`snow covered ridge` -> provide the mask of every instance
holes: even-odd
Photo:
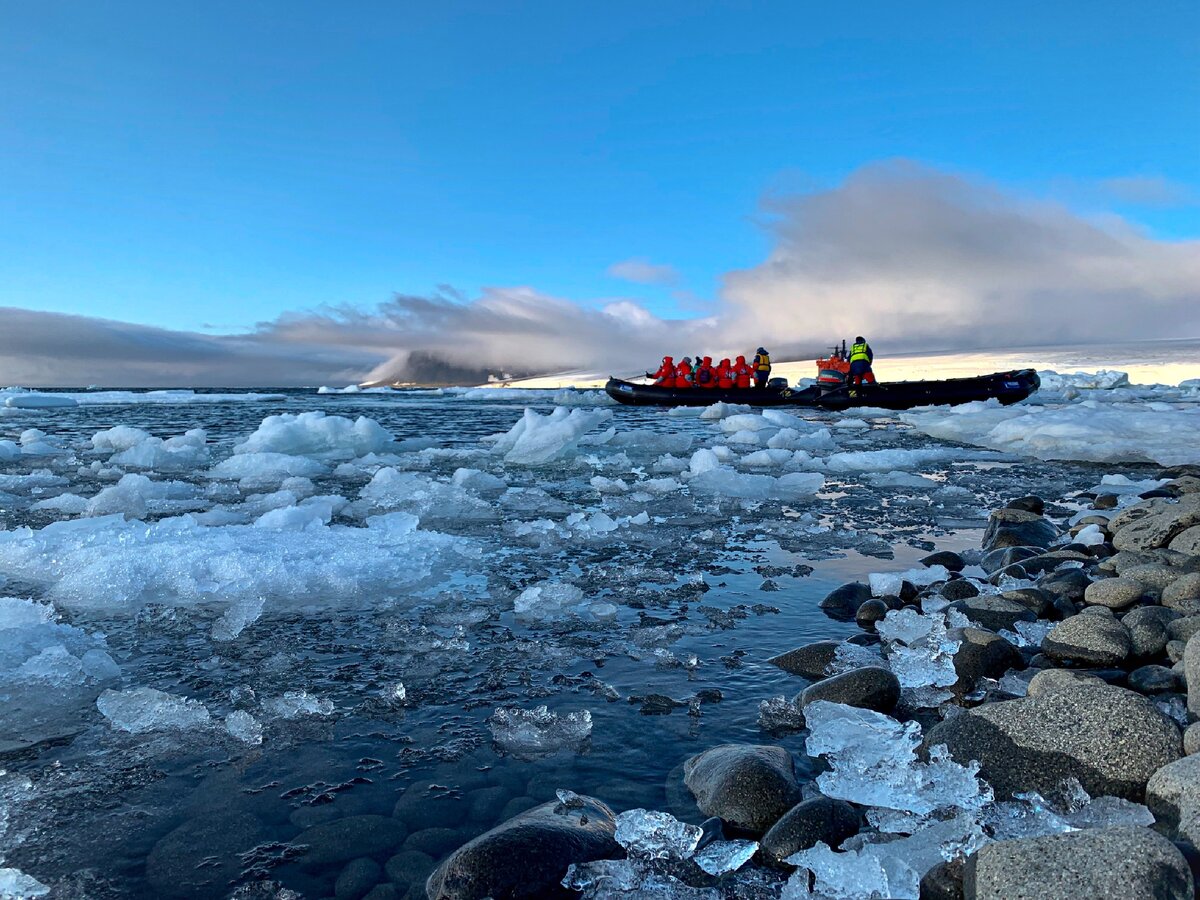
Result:
[[[258,403],[280,401],[286,399],[285,395],[279,394],[244,392],[230,393],[206,393],[183,389],[175,390],[130,391],[39,392],[17,387],[0,389],[0,405],[15,409],[47,409],[83,406],[152,404],[159,405],[172,405],[228,403]]]

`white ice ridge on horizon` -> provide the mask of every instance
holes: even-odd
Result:
[[[40,392],[18,387],[0,388],[0,404],[8,408],[37,410],[86,406],[117,405],[121,406],[142,404],[167,405],[232,403],[260,403],[286,400],[286,395],[256,392],[242,392],[208,393],[187,389],[137,391],[117,390],[75,392],[71,391]]]

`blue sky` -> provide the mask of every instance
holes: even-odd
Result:
[[[1117,211],[1166,241],[1200,237],[1200,5],[1193,3],[562,3],[156,3],[0,3],[0,305],[85,314],[172,328],[238,332],[285,312],[330,304],[370,307],[397,293],[427,294],[443,283],[473,297],[485,286],[531,285],[545,293],[591,304],[632,296],[662,315],[689,315],[720,292],[724,273],[760,264],[773,243],[759,225],[762,196],[832,186],[866,163],[899,157],[989,180],[1017,193],[1058,199],[1086,215]],[[676,282],[640,286],[611,276],[609,266],[631,257],[675,268]]]

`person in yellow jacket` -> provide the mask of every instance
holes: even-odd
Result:
[[[849,359],[850,366],[849,373],[851,384],[856,387],[860,386],[864,381],[869,384],[874,384],[876,380],[872,370],[873,356],[873,351],[862,335],[856,337],[855,341],[850,350]]]
[[[771,365],[769,354],[763,347],[759,347],[753,359],[752,364],[756,389],[764,389],[770,377]]]

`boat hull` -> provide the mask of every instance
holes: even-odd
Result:
[[[1040,380],[1035,370],[1024,369],[981,376],[931,381],[884,382],[853,387],[848,385],[831,388],[816,385],[801,389],[785,388],[679,389],[641,384],[610,378],[605,387],[606,393],[616,401],[628,405],[669,407],[684,406],[706,406],[721,402],[743,404],[758,407],[792,406],[841,410],[859,407],[868,407],[901,410],[930,405],[952,405],[994,399],[1005,405],[1024,400],[1039,388]]]

